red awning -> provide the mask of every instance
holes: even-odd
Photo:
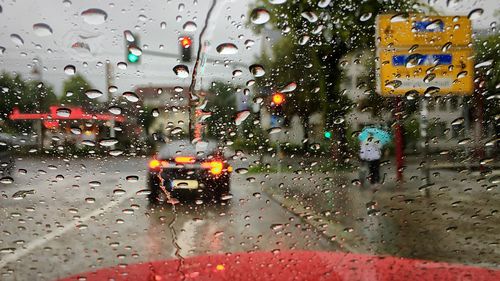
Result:
[[[78,107],[67,107],[51,106],[49,109],[49,113],[21,113],[18,108],[14,108],[12,112],[9,116],[9,119],[14,120],[103,120],[101,121],[114,120],[120,122],[125,121],[125,116],[121,115],[104,114],[92,113],[88,113],[84,112],[82,108]],[[64,112],[65,114],[57,113],[60,112]]]

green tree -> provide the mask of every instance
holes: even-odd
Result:
[[[346,125],[343,121],[345,115],[352,106],[345,94],[339,87],[342,74],[339,64],[341,58],[350,52],[359,48],[374,50],[375,44],[375,19],[377,14],[391,12],[398,13],[414,12],[417,6],[416,1],[405,1],[347,0],[339,2],[333,2],[325,8],[318,7],[317,1],[289,1],[282,5],[275,5],[263,0],[257,4],[269,11],[271,15],[270,23],[273,29],[282,30],[283,36],[273,47],[273,54],[270,58],[264,55],[260,58],[270,75],[259,81],[261,85],[282,86],[284,81],[292,81],[298,84],[297,90],[288,96],[294,105],[291,109],[288,101],[288,110],[294,110],[301,118],[307,129],[308,116],[312,113],[318,111],[322,112],[328,129],[333,129],[334,133],[335,143],[346,143],[345,139]],[[342,151],[343,147],[333,147],[335,151]]]
[[[4,125],[4,129],[18,132],[29,127],[29,123],[20,121],[14,122],[9,119],[10,114],[14,108],[18,108],[22,112],[47,112],[50,105],[57,104],[57,98],[54,93],[53,88],[39,81],[25,81],[20,75],[16,74],[13,76],[7,73],[2,73],[0,76],[0,87],[1,91],[0,100],[0,119]]]
[[[91,85],[82,75],[78,74],[64,81],[63,86],[63,96],[60,102],[65,105],[79,106],[89,111],[93,111],[100,108],[100,103],[95,99],[90,99],[85,93],[93,88]]]
[[[218,139],[222,138],[235,128],[234,122],[234,118],[236,114],[236,100],[235,93],[236,91],[232,85],[218,81],[213,83],[208,92],[209,92],[208,101],[206,110],[210,111],[212,116],[207,119],[208,134],[210,137],[214,137]]]

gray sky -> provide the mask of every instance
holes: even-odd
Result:
[[[43,1],[20,0],[14,1],[2,2],[0,45],[5,48],[4,54],[0,56],[0,65],[3,70],[20,72],[26,77],[30,76],[33,59],[39,57],[44,67],[43,78],[53,85],[60,94],[62,81],[68,76],[64,73],[64,66],[71,64],[77,68],[77,72],[81,73],[89,79],[96,88],[104,91],[104,66],[97,66],[109,59],[115,66],[117,62],[125,61],[123,30],[129,30],[140,35],[140,44],[148,46],[147,50],[179,53],[178,40],[179,34],[183,33],[183,25],[188,21],[194,21],[199,28],[192,34],[196,44],[211,1],[202,0],[176,1],[155,0],[143,1],[74,1],[53,0]],[[260,37],[256,36],[245,26],[249,0],[218,0],[205,37],[212,44],[207,56],[220,59],[221,63],[217,66],[207,64],[204,74],[204,85],[215,76],[227,80],[231,79],[234,67],[224,67],[222,62],[226,59],[235,60],[249,65],[260,47]],[[190,78],[181,79],[176,77],[171,69],[177,64],[176,59],[143,55],[139,65],[129,65],[125,71],[115,67],[116,79],[115,83],[121,92],[129,90],[138,85],[150,84],[155,85],[167,84],[185,86],[189,84]],[[88,24],[80,14],[89,8],[97,8],[107,12],[107,18],[104,23],[97,25]],[[227,42],[235,43],[239,50],[236,55],[220,55],[215,50],[217,45]],[[38,36],[32,26],[38,23],[45,23],[51,27],[53,34],[45,37]],[[77,51],[70,46],[76,42],[83,42],[90,47],[91,52]],[[236,67],[243,70],[244,74],[235,80],[240,84],[244,84],[251,76],[246,68]],[[23,46],[16,46],[10,34],[18,34],[24,41]],[[245,49],[244,42],[249,39],[255,41],[255,45],[250,49]],[[166,22],[166,29],[161,29],[161,22]]]
[[[98,64],[109,60],[114,64],[125,60],[123,30],[129,30],[140,35],[141,45],[148,45],[148,50],[179,53],[177,38],[183,31],[182,26],[188,21],[193,21],[199,26],[193,34],[197,45],[197,39],[203,25],[210,1],[206,0],[160,0],[134,1],[128,0],[112,1],[34,0],[1,1],[2,9],[0,27],[0,45],[6,49],[0,57],[0,69],[10,71],[16,71],[29,78],[34,58],[40,58],[44,69],[43,78],[55,87],[57,93],[61,94],[62,81],[68,77],[63,70],[66,65],[74,65],[78,71],[89,79],[95,88],[105,91],[104,66]],[[247,21],[246,16],[254,0],[219,0],[210,22],[205,39],[210,40],[211,48],[208,52],[209,57],[234,60],[248,65],[260,51],[261,37],[256,35],[245,25]],[[125,71],[115,67],[116,79],[114,84],[119,88],[117,94],[133,89],[138,85],[171,85],[188,86],[190,78],[180,79],[175,76],[172,69],[177,63],[175,59],[143,55],[141,65],[130,65]],[[444,14],[451,15],[466,15],[475,8],[485,9],[483,15],[472,22],[475,29],[488,28],[492,21],[499,21],[492,14],[500,8],[498,0],[449,0],[451,4],[446,6],[447,0],[430,1],[434,8]],[[251,76],[245,67],[230,65],[225,68],[222,63],[215,66],[208,64],[203,75],[205,85],[215,78],[231,81],[234,68],[243,70],[243,75],[233,79],[238,84],[244,84]],[[107,12],[107,18],[104,23],[97,25],[88,24],[80,14],[90,8],[97,8]],[[220,55],[215,51],[216,45],[227,42],[236,44],[239,50],[236,55]],[[50,36],[38,37],[32,26],[38,23],[48,24],[53,32]],[[77,51],[70,46],[76,42],[83,42],[90,47],[91,52]],[[21,47],[12,40],[12,34],[17,34],[25,42]],[[244,43],[248,39],[256,42],[250,49],[246,49]],[[161,22],[166,22],[166,29],[161,28]]]

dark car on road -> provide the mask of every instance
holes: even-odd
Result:
[[[209,142],[201,141],[194,144],[186,140],[177,140],[168,143],[159,149],[158,153],[153,156],[148,165],[148,184],[150,191],[149,200],[153,203],[159,203],[168,201],[169,197],[177,199],[182,198],[226,200],[230,198],[230,176],[232,169],[216,142]]]

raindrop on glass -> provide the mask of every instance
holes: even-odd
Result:
[[[235,44],[229,43],[224,43],[217,46],[216,50],[219,54],[226,55],[230,55],[238,53],[238,49]]]
[[[173,69],[174,73],[180,78],[187,78],[189,75],[189,71],[187,66],[182,64],[175,66]]]
[[[42,37],[49,36],[53,34],[53,32],[52,28],[48,25],[44,23],[38,23],[33,25],[33,30],[36,36]]]
[[[93,99],[101,97],[103,94],[102,92],[96,89],[90,89],[85,92],[85,94],[88,98]]]
[[[101,9],[97,9],[93,8],[94,9],[89,9],[82,12],[81,15],[86,23],[93,25],[99,25],[105,22],[107,18],[107,13]]]
[[[270,19],[270,15],[268,11],[266,9],[262,8],[257,8],[253,10],[250,16],[250,19],[252,23],[257,24],[263,24],[267,23]]]

